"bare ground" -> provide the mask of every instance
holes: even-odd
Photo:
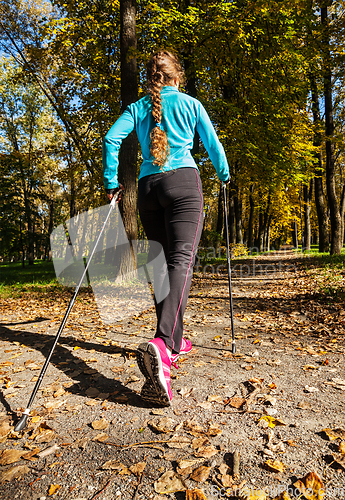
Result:
[[[189,497],[183,489],[202,490],[206,498],[238,498],[233,492],[234,486],[258,491],[250,499],[290,498],[279,494],[279,490],[290,488],[309,473],[317,473],[327,492],[325,497],[320,496],[320,486],[314,474],[314,495],[306,498],[345,498],[345,455],[340,453],[345,436],[344,392],[345,388],[344,350],[345,316],[342,303],[324,299],[317,289],[317,275],[306,272],[301,260],[291,252],[274,254],[238,262],[233,271],[233,292],[237,353],[232,355],[227,275],[195,274],[185,317],[185,335],[193,341],[194,350],[179,361],[179,369],[172,372],[173,399],[171,408],[152,408],[139,397],[143,380],[135,361],[135,352],[138,344],[154,336],[154,311],[150,310],[131,320],[111,326],[103,326],[91,293],[83,291],[79,296],[34,403],[29,427],[21,434],[15,434],[12,427],[25,407],[68,304],[69,296],[39,295],[23,293],[22,297],[3,301],[0,337],[0,450],[4,450],[0,456],[0,499],[46,499],[52,497],[69,500],[114,499],[202,498],[200,491]],[[161,494],[171,483],[158,481],[168,470],[179,481],[178,492]],[[234,475],[234,459],[240,453],[239,476]],[[188,470],[182,460],[193,460]],[[48,448],[46,457],[37,455]]]

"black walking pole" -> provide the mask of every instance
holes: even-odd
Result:
[[[231,280],[231,267],[230,262],[229,243],[228,220],[227,205],[226,184],[223,184],[224,207],[225,219],[226,244],[227,262],[228,277],[229,287],[230,309],[231,320],[232,342],[232,353],[235,354],[236,352],[236,348],[234,328],[233,307],[232,293]]]
[[[113,197],[110,203],[108,214],[102,226],[87,262],[81,277],[76,287],[56,336],[54,342],[43,366],[28,403],[27,407],[23,413],[21,418],[14,429],[15,432],[19,432],[27,426],[27,420],[29,416],[31,407],[35,397],[43,379],[53,353],[65,325],[68,317],[76,299],[77,295],[88,269],[90,263],[97,247],[105,227],[113,210],[121,192],[120,189]]]

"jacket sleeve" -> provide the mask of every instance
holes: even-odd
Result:
[[[208,115],[204,107],[200,104],[198,120],[197,123],[196,128],[214,166],[219,178],[222,182],[228,181],[230,178],[229,168],[224,149],[217,136],[216,132]]]
[[[129,106],[114,124],[106,135],[103,142],[103,153],[102,157],[103,167],[103,176],[105,189],[113,189],[119,187],[118,176],[118,166],[119,162],[118,159],[120,147],[123,140],[125,138],[133,131],[135,125],[130,106]]]

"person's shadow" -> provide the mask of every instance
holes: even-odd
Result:
[[[50,361],[56,368],[68,374],[70,372],[75,383],[71,386],[65,389],[69,393],[86,396],[86,390],[91,387],[95,387],[101,393],[111,394],[106,401],[126,403],[131,406],[140,407],[149,407],[147,402],[143,400],[139,394],[123,384],[118,380],[108,378],[88,365],[85,361],[75,355],[62,344],[74,347],[76,344],[84,350],[93,350],[108,354],[121,353],[125,359],[137,352],[133,349],[129,349],[113,346],[107,346],[89,341],[77,340],[76,338],[68,336],[61,336],[59,342],[55,348]],[[11,330],[8,326],[17,325],[22,323],[12,323],[8,324],[0,323],[0,339],[11,342],[15,341],[41,351],[45,358],[48,356],[56,336],[48,333],[38,335],[24,330],[16,331]],[[7,412],[17,419],[17,413],[12,410],[4,395],[0,389],[0,400]],[[28,392],[26,396],[28,401],[31,394],[30,389],[28,385]],[[40,320],[45,322],[45,318],[41,318],[35,321],[36,323]],[[23,401],[23,408],[27,401]],[[31,389],[34,390],[34,382]],[[98,399],[96,394],[93,398]]]

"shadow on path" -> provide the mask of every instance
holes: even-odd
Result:
[[[66,344],[72,346],[77,345],[85,350],[89,350],[93,349],[99,352],[111,354],[114,353],[122,353],[125,358],[137,351],[131,349],[121,348],[113,346],[105,346],[95,343],[82,341],[72,337],[63,337],[60,344],[56,346],[50,362],[54,366],[68,375],[68,372],[80,372],[73,374],[74,385],[65,389],[67,392],[85,397],[86,390],[90,387],[96,387],[100,393],[110,393],[108,401],[117,402],[118,398],[124,395],[128,398],[128,405],[136,407],[148,407],[148,405],[137,393],[121,383],[120,381],[109,378],[100,373],[88,374],[84,372],[90,370],[90,366],[80,358],[76,358],[71,351],[61,344]],[[41,352],[46,359],[54,342],[55,336],[48,334],[34,334],[24,330],[15,332],[0,323],[0,339],[7,341],[13,342],[14,340],[29,346]],[[8,412],[13,412],[0,390],[0,400],[3,404]],[[28,386],[27,400],[31,396],[29,383]],[[62,362],[66,363],[66,369],[61,367]],[[23,406],[28,402],[23,401]],[[32,389],[35,387],[33,382]]]

